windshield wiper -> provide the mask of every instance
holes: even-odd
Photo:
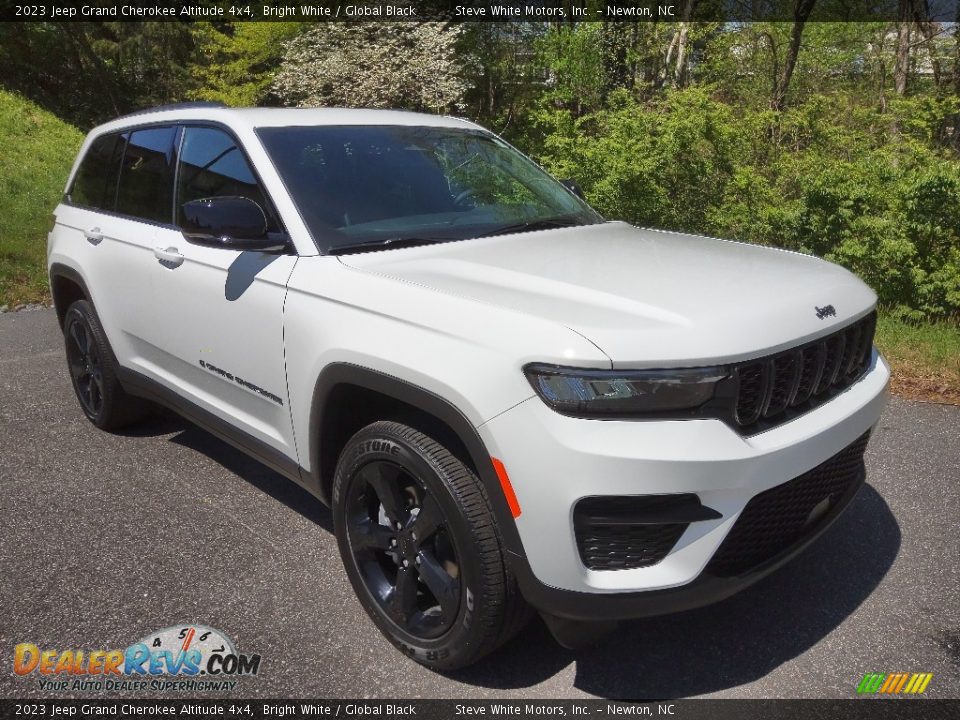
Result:
[[[369,251],[431,244],[449,241],[452,238],[424,237],[393,237],[384,239],[370,240],[340,245],[330,248],[330,254],[338,255]]]
[[[431,237],[401,236],[382,239],[368,240],[331,247],[329,253],[335,255],[354,253],[440,243],[456,240],[461,238],[439,237]],[[588,224],[576,219],[565,217],[556,217],[528,221],[499,227],[489,232],[483,233],[474,237],[485,237],[504,234],[577,226]]]
[[[525,232],[557,228],[578,226],[586,224],[579,220],[563,217],[555,217],[528,221],[499,227],[491,231],[482,234],[477,237],[484,237],[521,232]]]

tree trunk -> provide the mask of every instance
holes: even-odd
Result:
[[[907,90],[910,61],[910,40],[911,30],[912,0],[899,0],[897,26],[897,42],[894,71],[894,88],[897,96],[904,96]]]
[[[958,6],[953,33],[955,46],[954,51],[954,60],[952,73],[953,93],[960,96],[960,6]]]
[[[794,20],[791,32],[791,39],[781,72],[776,77],[770,105],[772,109],[778,112],[784,110],[787,94],[799,54],[804,26],[812,11],[816,0],[796,0],[794,8]]]
[[[488,110],[489,117],[493,117],[496,110],[496,93],[495,84],[492,72],[487,72],[487,88]]]
[[[668,47],[665,55],[663,72],[666,73],[668,68],[673,62],[674,52],[679,41],[680,31],[679,29],[674,34]]]
[[[674,75],[674,85],[678,87],[686,86],[687,45],[688,35],[688,22],[681,22],[679,34],[677,57]]]
[[[942,88],[943,76],[941,63],[937,55],[935,39],[941,28],[939,23],[930,20],[929,0],[915,0],[914,5],[914,18],[919,29],[923,34],[925,46],[929,55],[935,88],[939,97]]]
[[[689,31],[689,25],[693,10],[696,4],[696,0],[686,0],[682,10],[678,41],[677,57],[674,74],[674,85],[677,87],[684,87],[687,82],[688,35]]]
[[[958,6],[956,15],[953,35],[955,44],[954,51],[954,58],[952,72],[952,82],[954,95],[960,96],[960,6]],[[960,114],[954,114],[953,118],[952,137],[953,146],[956,150],[960,150]]]

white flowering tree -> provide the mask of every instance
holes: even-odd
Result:
[[[460,109],[468,86],[464,79],[465,61],[457,55],[455,46],[462,32],[461,26],[435,22],[416,23],[410,22],[377,23],[373,22],[327,23],[320,23],[287,43],[281,65],[274,79],[272,91],[284,103],[291,106],[335,106],[377,108],[394,108],[438,112]]]

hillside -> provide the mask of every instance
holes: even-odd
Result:
[[[49,295],[44,270],[45,244],[50,214],[57,203],[83,135],[79,130],[18,95],[0,90],[0,216],[0,306],[43,301]]]

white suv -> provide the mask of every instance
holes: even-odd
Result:
[[[465,120],[392,111],[252,109],[190,104],[129,115],[92,130],[80,151],[48,241],[49,275],[74,387],[85,414],[98,427],[111,430],[140,417],[151,401],[168,406],[295,481],[330,505],[345,569],[365,609],[391,642],[425,666],[446,670],[472,663],[514,634],[536,608],[561,642],[572,646],[619,619],[680,610],[725,598],[783,564],[820,534],[852,499],[864,479],[863,452],[885,402],[889,369],[872,346],[876,295],[846,270],[803,254],[606,222],[580,198],[575,184],[558,182],[498,137]]]

